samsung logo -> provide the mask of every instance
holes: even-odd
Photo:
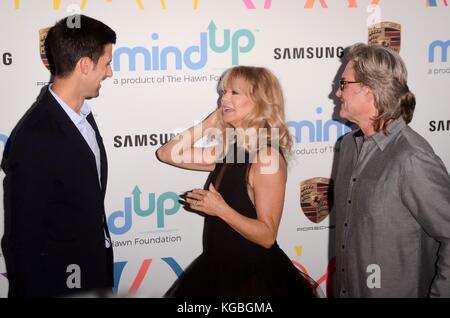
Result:
[[[306,59],[324,59],[341,58],[344,53],[344,48],[340,46],[336,47],[305,47],[283,48],[276,48],[272,51],[274,52],[273,58],[276,60]]]
[[[434,120],[429,122],[429,129],[431,132],[440,131],[450,131],[450,120],[438,120],[436,121]]]
[[[8,66],[10,66],[11,65],[13,61],[12,58],[12,54],[8,52],[1,54],[1,59],[0,59],[3,65]]]
[[[114,148],[137,147],[156,146],[164,144],[176,135],[172,133],[162,133],[158,134],[147,134],[125,135],[118,135],[114,136]]]

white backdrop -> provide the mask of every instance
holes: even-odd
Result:
[[[2,0],[0,4],[0,87],[3,98],[0,108],[0,154],[13,127],[34,101],[50,76],[39,56],[39,29],[52,25],[61,18],[78,10],[103,21],[117,31],[118,39],[114,48],[113,77],[103,83],[100,97],[90,102],[105,143],[109,161],[109,176],[106,202],[108,221],[114,242],[116,289],[121,296],[160,297],[182,271],[201,251],[203,219],[182,209],[177,202],[177,194],[204,184],[207,173],[185,171],[162,164],[155,157],[155,151],[169,136],[201,120],[214,109],[217,100],[216,87],[218,77],[228,68],[237,64],[269,67],[279,78],[285,93],[288,122],[296,139],[293,157],[290,162],[285,207],[278,238],[279,244],[297,266],[319,281],[321,290],[326,290],[327,267],[333,256],[329,234],[333,234],[333,214],[316,223],[306,217],[300,206],[300,181],[318,177],[330,178],[335,140],[349,129],[334,120],[337,105],[333,90],[343,68],[340,56],[343,49],[354,43],[368,41],[368,26],[376,22],[391,21],[401,25],[401,54],[409,69],[409,86],[416,96],[417,104],[412,126],[428,140],[446,165],[450,167],[448,140],[450,120],[450,61],[450,8],[447,0],[272,0],[198,0],[194,1],[154,0]],[[0,297],[6,297],[8,287],[3,257],[0,253]],[[0,207],[0,237],[3,233],[3,207]]]

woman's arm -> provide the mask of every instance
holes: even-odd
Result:
[[[210,171],[214,170],[216,159],[216,151],[215,147],[194,147],[194,144],[200,139],[204,137],[208,129],[217,127],[217,112],[220,108],[213,112],[200,123],[191,127],[173,138],[158,149],[157,149],[156,154],[157,158],[161,161],[181,168],[193,170]]]
[[[253,189],[254,199],[257,215],[256,219],[246,217],[230,207],[216,190],[211,183],[210,190],[195,189],[187,194],[187,201],[193,209],[203,212],[210,215],[219,217],[223,220],[235,230],[247,239],[266,248],[270,248],[276,240],[278,230],[284,204],[286,180],[287,180],[287,170],[286,163],[281,155],[275,150],[268,148],[268,151],[261,151],[258,155],[258,161],[252,165],[249,174],[249,182]]]

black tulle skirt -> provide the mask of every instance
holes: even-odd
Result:
[[[174,283],[166,293],[164,297],[203,298],[222,298],[226,297],[233,298],[313,298],[318,297],[314,281],[296,268],[284,252],[277,246],[269,250],[264,256],[243,255],[239,257],[234,256],[227,258],[222,255],[214,255],[204,252],[190,264],[184,272]]]

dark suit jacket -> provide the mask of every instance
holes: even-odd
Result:
[[[104,201],[107,179],[107,160],[104,146],[92,114],[87,117],[95,131],[101,155],[101,187],[99,183],[94,155],[81,134],[47,88],[44,94],[22,119],[13,131],[5,148],[1,165],[6,175],[4,181],[5,231],[2,244],[10,287],[9,296],[28,297],[44,297],[65,295],[113,287],[113,261],[112,248],[105,248],[105,231],[109,235],[105,219]]]

